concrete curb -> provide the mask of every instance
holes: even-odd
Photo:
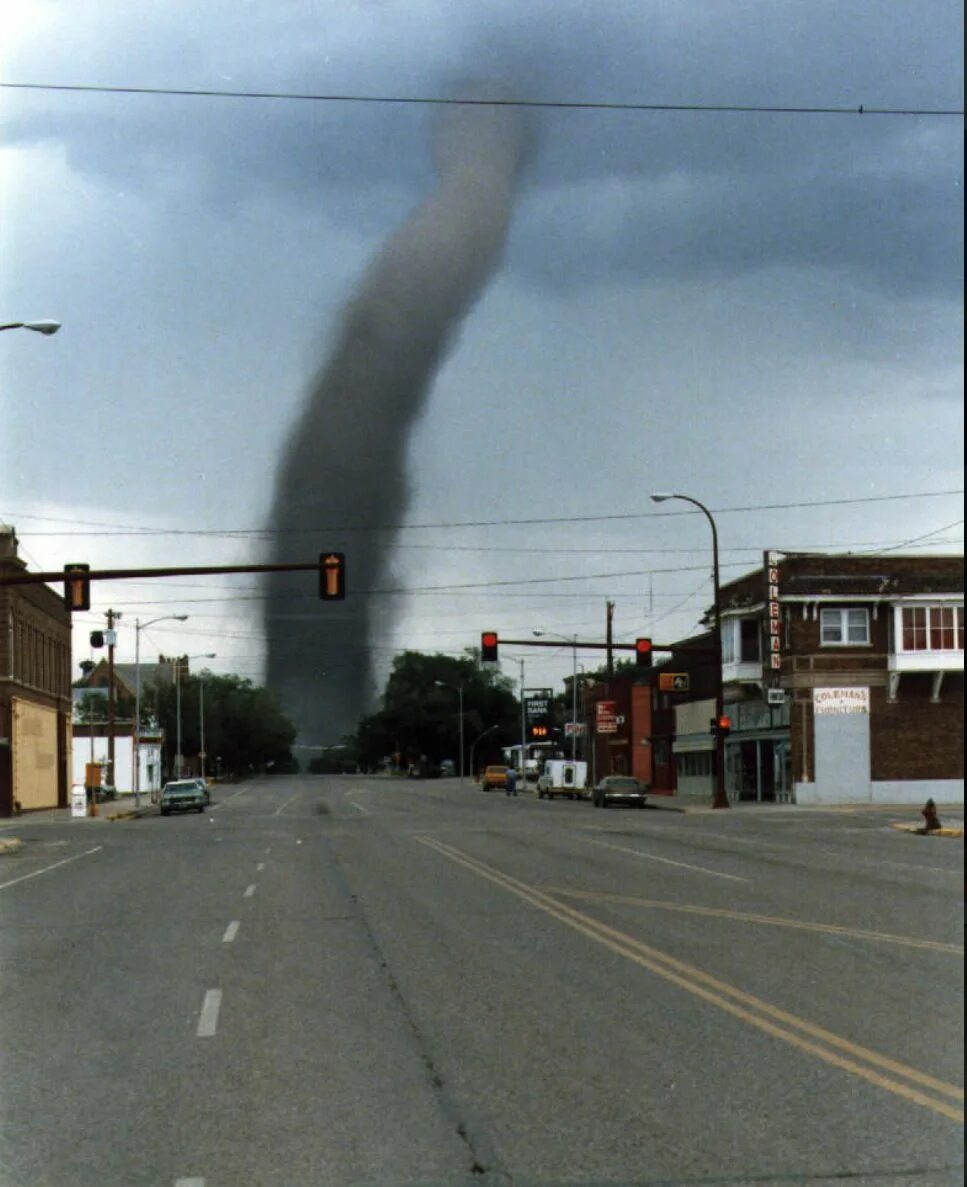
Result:
[[[0,856],[7,855],[17,852],[22,846],[22,842],[19,838],[13,837],[0,839]]]
[[[931,830],[929,832],[922,827],[911,824],[892,822],[889,826],[898,831],[916,835],[925,836],[963,837],[963,828],[943,828]]]

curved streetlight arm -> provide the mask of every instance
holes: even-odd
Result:
[[[713,552],[713,606],[714,640],[716,671],[715,675],[716,731],[716,782],[713,804],[714,808],[729,808],[725,784],[725,740],[719,724],[724,712],[724,692],[722,666],[723,660],[723,646],[721,624],[721,607],[718,538],[717,528],[713,515],[705,504],[693,497],[679,493],[655,492],[650,497],[655,502],[662,502],[671,499],[686,501],[700,510],[705,516],[711,529]]]
[[[182,615],[167,615],[159,616],[143,624],[136,618],[135,623],[136,644],[135,667],[135,712],[132,761],[133,769],[133,778],[136,808],[140,806],[140,705],[141,695],[140,672],[140,635],[141,631],[159,622],[168,620],[185,621],[190,617],[183,613]]]
[[[61,323],[48,319],[28,322],[16,322],[0,324],[0,331],[19,328],[23,328],[41,333],[47,336],[55,334],[61,327]]]

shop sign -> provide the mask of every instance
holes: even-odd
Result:
[[[596,729],[598,733],[617,733],[617,701],[598,701],[596,705]]]
[[[778,551],[770,550],[764,553],[766,619],[768,623],[768,632],[766,637],[768,641],[769,667],[776,674],[774,679],[778,682],[778,674],[781,670],[782,661],[781,656],[782,643],[780,599],[780,570],[779,561],[780,555]]]
[[[813,688],[813,703],[814,713],[818,715],[868,714],[870,710],[869,687]]]

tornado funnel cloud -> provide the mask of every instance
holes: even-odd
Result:
[[[514,107],[471,105],[448,108],[435,129],[434,153],[439,176],[437,186],[380,248],[344,311],[333,346],[312,385],[287,442],[277,473],[271,521],[275,561],[301,560],[320,550],[345,552],[350,594],[343,603],[319,602],[303,577],[278,573],[269,581],[264,622],[268,649],[267,677],[306,743],[329,744],[352,730],[370,706],[373,687],[372,645],[376,605],[385,632],[389,605],[370,594],[387,574],[396,534],[387,526],[401,523],[412,494],[406,468],[408,438],[455,332],[498,265],[508,231],[518,177],[531,148],[530,130]]]

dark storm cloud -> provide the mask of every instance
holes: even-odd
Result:
[[[545,99],[948,107],[962,104],[960,7],[938,0],[909,9],[891,4],[852,6],[829,0],[817,3],[528,5],[490,4],[446,14],[416,5],[322,6],[318,22],[306,21],[303,5],[282,5],[246,41],[233,31],[231,6],[214,6],[208,34],[184,35],[184,14],[154,28],[147,65],[141,62],[136,21],[121,22],[116,44],[90,44],[83,77],[158,84],[357,93],[444,95],[458,71],[471,71],[528,96]],[[843,268],[873,288],[955,295],[962,284],[962,149],[959,122],[907,118],[554,111],[539,114],[540,149],[508,255],[508,268],[538,287],[565,290],[609,277],[685,277],[734,275],[776,264]],[[91,96],[16,97],[8,106],[8,137],[63,141],[73,166],[123,185],[155,189],[168,165],[197,198],[229,213],[254,193],[269,193],[279,206],[317,204],[322,192],[327,217],[364,235],[383,234],[426,186],[429,170],[426,136],[430,113],[413,107]]]

